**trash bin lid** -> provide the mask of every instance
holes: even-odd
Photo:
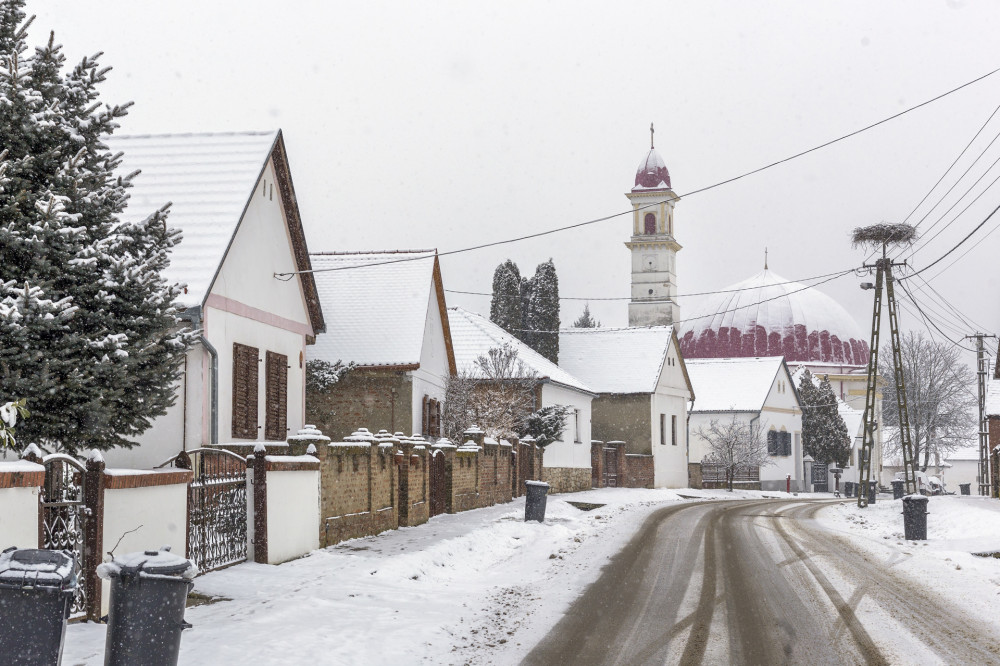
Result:
[[[530,480],[526,480],[525,483],[528,486],[536,486],[548,488],[551,486],[547,483],[538,481]]]
[[[107,579],[121,575],[123,570],[127,570],[133,573],[143,573],[156,575],[177,576],[189,579],[193,578],[198,572],[197,566],[190,560],[170,552],[169,547],[165,547],[160,549],[135,552],[113,557],[113,561],[100,564],[97,572],[100,577]]]
[[[928,502],[929,498],[925,496],[917,494],[912,494],[901,497],[904,502]]]
[[[21,586],[63,587],[70,586],[75,587],[74,570],[74,557],[63,551],[36,549],[19,549],[13,548],[0,553],[0,583]]]

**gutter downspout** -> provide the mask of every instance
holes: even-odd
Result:
[[[216,349],[203,334],[202,327],[202,308],[198,306],[186,310],[186,318],[192,322],[192,326],[198,333],[198,341],[208,352],[211,358],[210,366],[211,384],[210,430],[210,442],[213,446],[218,443],[218,353]]]

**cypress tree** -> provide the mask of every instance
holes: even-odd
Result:
[[[528,300],[529,306],[526,328],[531,332],[531,347],[553,363],[558,363],[560,318],[559,313],[558,278],[552,258],[540,264],[531,280]]]
[[[799,394],[803,409],[803,451],[819,462],[833,463],[843,467],[848,462],[851,445],[851,438],[843,419],[839,414],[837,398],[827,378],[823,378],[818,386],[807,368],[800,379]]]
[[[517,265],[508,258],[495,269],[493,280],[493,289],[490,312],[490,320],[519,339],[521,338],[522,321],[521,278]]]
[[[574,321],[573,326],[575,328],[597,328],[601,326],[600,322],[593,318],[589,309],[589,303],[586,303],[582,314]]]
[[[0,5],[0,141],[3,175],[0,187],[0,300],[17,317],[5,318],[0,330],[0,396],[23,397],[34,416],[18,427],[18,444],[33,442],[73,453],[82,448],[128,447],[174,402],[174,383],[191,334],[179,332],[174,302],[181,287],[167,284],[160,273],[169,263],[169,251],[180,239],[178,231],[167,228],[165,208],[130,223],[120,219],[134,175],[116,177],[121,155],[112,154],[102,140],[116,130],[129,105],[101,105],[98,89],[110,68],[100,67],[97,56],[85,58],[75,67],[64,73],[65,58],[51,34],[47,44],[27,54],[24,0],[1,0]]]

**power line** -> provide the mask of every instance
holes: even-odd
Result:
[[[962,312],[931,285],[929,281],[936,278],[939,273],[928,280],[921,276],[917,276],[923,284],[913,291],[918,292],[928,288],[939,299],[937,300],[957,315],[968,328],[975,329],[982,331],[987,331],[988,327],[983,326]],[[1000,227],[998,224],[986,235],[959,257],[956,261],[973,249],[986,238]]]
[[[939,271],[929,279],[935,279],[957,263],[1000,228],[1000,223],[996,224],[989,232],[950,263]],[[975,327],[978,328],[986,328],[984,327]]]
[[[900,277],[898,281],[906,280],[916,276],[929,269],[944,259],[956,250],[981,228],[1000,210],[1000,206],[997,206],[992,212],[960,241],[944,254],[930,264],[919,270],[907,276]]]
[[[764,285],[759,285],[734,289],[729,289],[674,295],[673,298],[682,298],[729,293],[733,293],[789,284],[796,284],[828,277],[842,275],[844,272],[837,272],[796,280],[791,280]],[[630,301],[633,297],[559,297],[559,300],[578,301]],[[485,296],[493,296],[493,292],[481,292],[446,289],[446,292],[466,295]]]
[[[808,149],[741,174],[683,194],[677,198],[683,198],[711,190],[729,184],[772,168],[845,140],[891,121],[946,97],[991,76],[1000,70],[996,68],[978,77],[925,101],[871,124]],[[630,214],[635,211],[658,205],[658,202],[646,206],[619,212],[609,215],[528,235],[442,252],[437,256],[445,256],[518,242],[594,224]],[[287,280],[298,274],[343,270],[417,260],[423,257],[407,257],[376,263],[279,273],[274,274],[274,278]]]

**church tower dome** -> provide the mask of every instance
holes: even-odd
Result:
[[[636,171],[634,186],[626,195],[633,207],[633,228],[631,238],[625,244],[632,254],[631,299],[628,306],[629,327],[670,325],[681,321],[676,295],[676,254],[681,248],[674,236],[674,207],[679,198],[672,190],[670,175],[664,161],[653,145],[653,126],[650,125],[650,149]]]

